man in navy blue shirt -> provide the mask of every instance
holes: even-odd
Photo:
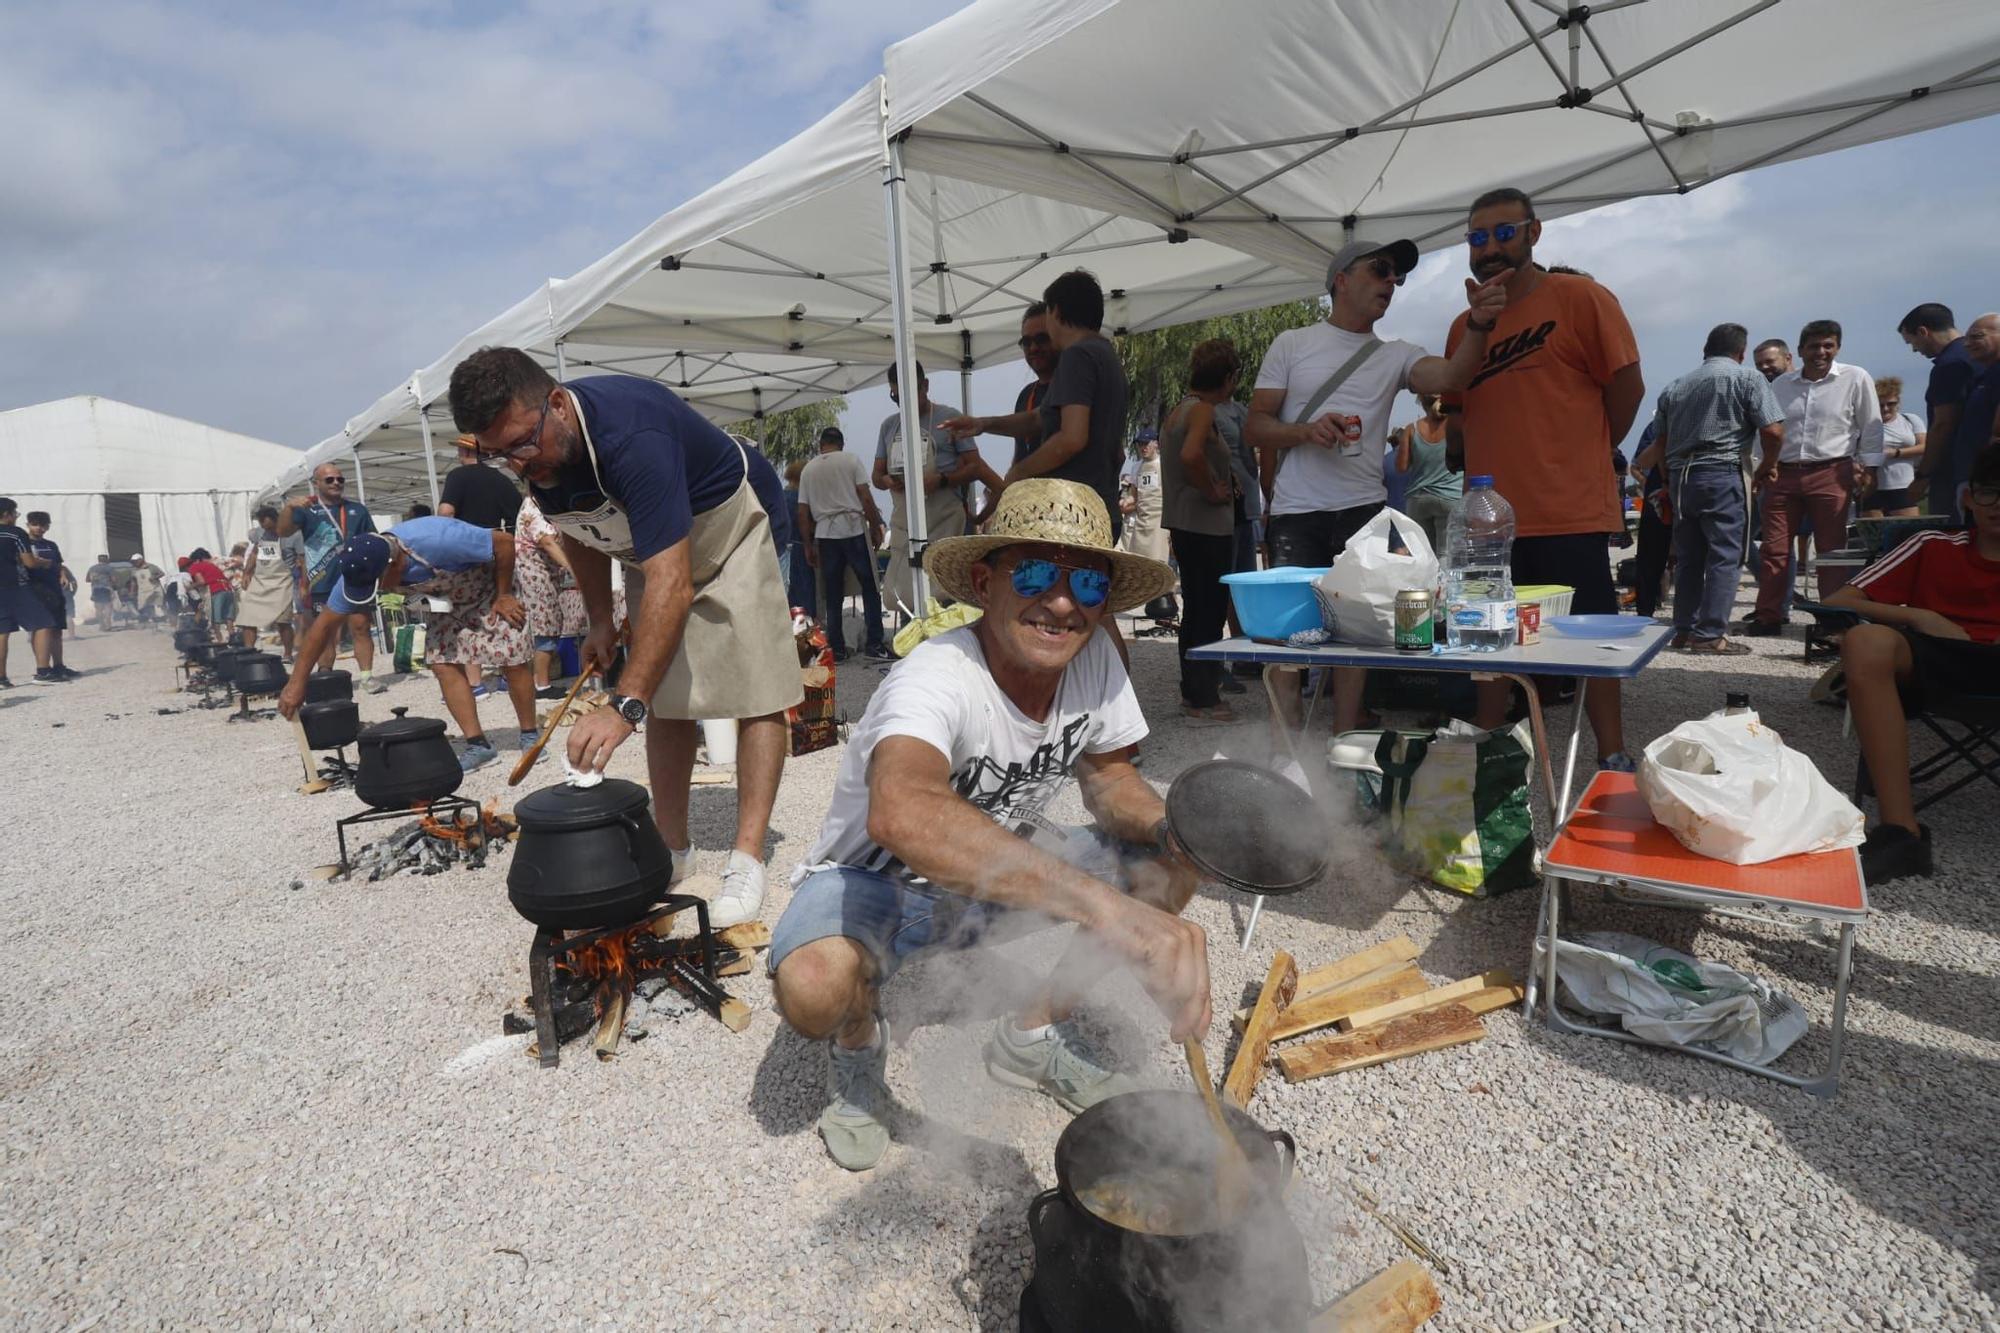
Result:
[[[12,687],[6,675],[9,639],[16,630],[29,634],[37,669],[33,678],[35,684],[65,683],[69,677],[52,673],[50,656],[54,619],[30,586],[31,574],[42,567],[42,559],[33,551],[28,534],[16,525],[17,507],[14,499],[0,497],[0,688]]]
[[[687,875],[692,851],[687,819],[697,720],[738,719],[738,834],[711,911],[712,925],[756,919],[764,895],[763,843],[789,743],[784,713],[804,696],[779,556],[791,536],[781,479],[759,452],[723,433],[665,386],[637,376],[592,377],[559,384],[529,356],[514,348],[485,348],[463,360],[452,373],[449,397],[457,429],[476,437],[481,453],[525,476],[546,518],[559,530],[591,620],[584,656],[602,666],[612,663],[616,641],[610,573],[614,559],[625,567],[632,638],[611,706],[586,715],[572,726],[567,752],[575,768],[600,771],[641,721],[648,721],[646,748],[656,819],[674,858],[674,881]]]
[[[1949,459],[1956,430],[1966,403],[1981,375],[1948,307],[1932,301],[1913,308],[1898,325],[1898,333],[1912,350],[1932,360],[1925,396],[1928,431],[1925,452],[1917,467],[1911,489],[1914,495],[1924,493],[1927,483],[1930,514],[1954,513],[1955,491]]]
[[[28,586],[40,597],[55,622],[51,635],[50,670],[56,676],[67,679],[79,678],[80,673],[66,667],[63,655],[63,638],[70,616],[70,599],[76,586],[75,575],[65,567],[59,546],[46,535],[52,525],[51,517],[46,511],[32,511],[25,516],[29,549],[42,563],[28,571]]]

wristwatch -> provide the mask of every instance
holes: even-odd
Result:
[[[649,710],[647,702],[637,697],[620,695],[612,695],[608,702],[610,706],[625,720],[635,728],[645,721]]]

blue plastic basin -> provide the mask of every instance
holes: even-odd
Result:
[[[1326,572],[1326,567],[1283,567],[1233,573],[1223,576],[1223,582],[1230,587],[1233,603],[1244,634],[1252,638],[1283,639],[1303,630],[1322,628],[1324,623],[1313,585]]]

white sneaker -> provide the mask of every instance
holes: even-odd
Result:
[[[678,886],[693,873],[696,854],[691,844],[687,849],[675,849],[668,847],[672,862],[672,866],[669,883],[670,888]]]
[[[718,929],[757,920],[760,914],[765,891],[765,870],[761,862],[739,851],[732,851],[723,872],[722,887],[710,904],[710,925]]]

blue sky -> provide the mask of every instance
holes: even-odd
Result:
[[[318,441],[464,333],[552,276],[575,272],[664,211],[805,126],[879,70],[880,49],[957,8],[953,0],[637,4],[611,0],[486,5],[429,0],[362,0],[313,6],[94,3],[0,10],[0,181],[0,408],[93,392],[300,447]],[[1540,257],[1589,269],[1620,296],[1639,334],[1650,386],[1657,388],[1695,362],[1706,328],[1727,318],[1790,340],[1805,319],[1830,315],[1849,329],[1844,359],[1920,382],[1927,366],[1904,349],[1892,328],[1913,303],[1942,298],[1965,319],[2000,305],[1991,245],[1996,125],[1988,120],[1733,178],[1681,198],[1642,200],[1550,225]],[[1461,253],[1428,256],[1383,330],[1437,348],[1460,298]],[[974,409],[1001,410],[1025,372],[1001,367],[974,377]],[[868,437],[890,406],[879,388],[852,395],[849,425]]]

